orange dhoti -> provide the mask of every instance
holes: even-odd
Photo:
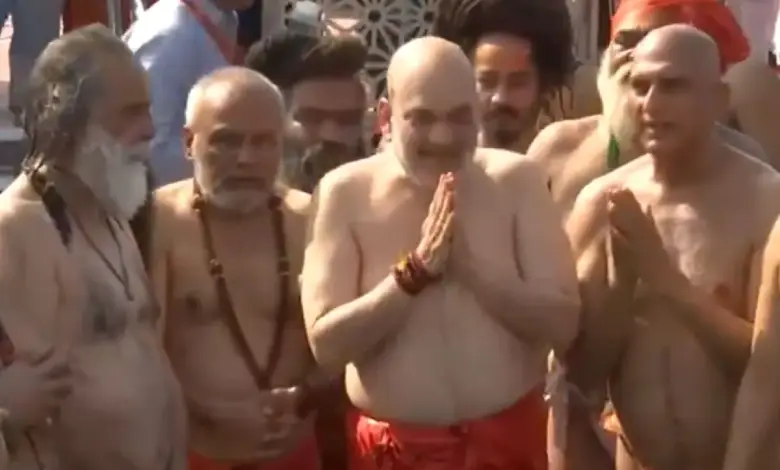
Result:
[[[190,452],[188,459],[188,470],[320,470],[319,454],[316,439],[313,435],[304,439],[295,450],[284,456],[276,460],[251,463],[242,463],[240,464],[220,462],[198,454],[194,452]]]
[[[480,470],[488,468],[492,470],[546,470],[548,466],[546,447],[547,409],[541,390],[534,390],[507,409],[492,416],[449,426],[434,426],[378,421],[355,411],[350,420],[352,442],[350,470]]]

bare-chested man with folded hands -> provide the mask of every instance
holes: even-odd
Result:
[[[346,388],[355,407],[353,468],[465,469],[480,465],[503,470],[546,469],[546,410],[541,393],[549,348],[566,349],[576,331],[579,306],[570,251],[542,174],[535,164],[518,155],[491,149],[477,149],[477,98],[473,72],[467,57],[453,44],[439,38],[421,38],[408,43],[396,52],[389,69],[389,101],[380,118],[390,123],[392,146],[384,153],[340,167],[325,176],[320,184],[302,276],[302,299],[308,334],[316,359],[327,368],[346,369]]]
[[[617,456],[617,470],[712,470],[722,466],[734,395],[750,351],[751,315],[755,301],[759,255],[780,206],[780,176],[769,166],[730,147],[716,136],[714,124],[728,104],[728,91],[720,76],[717,46],[707,35],[687,25],[672,25],[652,31],[636,46],[630,78],[631,100],[638,110],[640,141],[648,154],[589,184],[577,198],[568,227],[577,262],[583,300],[583,334],[568,358],[569,378],[587,393],[603,388],[606,382],[621,425]]]

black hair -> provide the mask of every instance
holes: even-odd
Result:
[[[472,54],[480,38],[490,34],[505,34],[523,38],[531,43],[534,62],[539,71],[542,88],[544,92],[570,85],[571,76],[576,66],[573,47],[573,32],[568,8],[564,0],[439,0],[438,11],[432,29],[433,34],[458,44],[468,55]]]
[[[262,74],[283,90],[290,88],[301,81],[324,78],[349,78],[363,71],[369,51],[360,38],[349,36],[329,36],[315,37],[291,31],[284,31],[268,37],[252,45],[245,58],[245,66]]]

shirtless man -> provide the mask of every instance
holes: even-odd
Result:
[[[632,99],[639,112],[640,143],[649,154],[589,184],[578,197],[567,227],[575,254],[583,299],[582,334],[568,356],[569,378],[588,396],[607,385],[621,425],[616,461],[617,469],[698,470],[721,468],[734,395],[750,351],[750,313],[755,302],[761,249],[780,208],[780,176],[771,167],[728,146],[713,132],[716,119],[728,106],[728,89],[720,77],[717,45],[705,34],[687,25],[671,25],[652,31],[636,46],[630,81]]]
[[[753,334],[753,350],[737,396],[732,427],[723,470],[764,470],[778,467],[778,454],[780,406],[780,363],[780,316],[778,309],[780,294],[779,272],[780,262],[780,221],[774,227],[765,248],[758,298],[756,303],[755,324]]]
[[[719,43],[723,67],[727,67],[747,57],[746,41],[730,10],[718,0],[705,1],[681,0],[623,0],[613,22],[613,40],[604,56],[599,70],[598,87],[603,105],[602,114],[581,119],[556,122],[545,128],[535,140],[527,152],[530,158],[540,161],[547,171],[553,196],[567,217],[578,194],[584,186],[597,177],[643,154],[635,139],[633,110],[625,104],[630,91],[627,81],[631,65],[630,57],[632,48],[647,31],[673,23],[690,23],[708,33]],[[760,146],[744,135],[718,125],[718,131],[727,142],[744,152],[759,158],[765,158]],[[702,20],[716,15],[724,26],[715,29],[710,22]]]
[[[565,351],[576,331],[579,306],[570,251],[556,211],[539,169],[531,162],[512,152],[476,148],[478,120],[476,88],[470,62],[456,45],[440,38],[428,37],[411,41],[396,51],[388,70],[389,106],[380,110],[380,120],[389,121],[393,139],[386,152],[342,166],[326,175],[320,183],[302,275],[302,298],[308,336],[316,359],[325,368],[336,371],[346,369],[346,388],[356,411],[354,426],[355,469],[404,468],[447,468],[546,469],[545,446],[546,408],[543,402],[544,361],[551,347]],[[417,462],[411,467],[399,466],[411,459]]]
[[[181,392],[159,341],[157,329],[159,310],[151,294],[139,253],[127,221],[144,201],[147,189],[145,168],[153,130],[149,110],[149,97],[144,74],[125,45],[104,26],[90,26],[67,34],[52,42],[39,58],[31,79],[30,98],[26,110],[32,147],[24,163],[24,172],[0,196],[0,321],[4,329],[0,358],[4,364],[0,379],[0,407],[8,411],[8,442],[12,469],[104,470],[109,469],[166,470],[186,468],[185,413]]]
[[[592,106],[584,107],[581,99],[571,100],[572,72],[575,68],[569,12],[566,3],[561,0],[441,0],[438,6],[438,13],[433,26],[433,34],[455,42],[470,56],[476,77],[482,115],[481,119],[480,146],[498,148],[524,153],[540,128],[552,118],[575,118],[597,113],[601,110],[594,88]],[[579,107],[580,114],[574,114],[576,109],[559,106],[573,102]]]
[[[307,470],[318,468],[316,445],[303,394],[307,376],[314,368],[303,325],[296,279],[302,263],[309,194],[275,186],[275,179],[281,159],[285,112],[280,91],[259,73],[243,68],[232,67],[216,71],[202,79],[190,92],[184,141],[194,168],[194,178],[170,184],[155,192],[153,207],[152,279],[166,322],[165,344],[182,387],[189,410],[190,470],[244,468]]]

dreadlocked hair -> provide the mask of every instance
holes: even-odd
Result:
[[[132,54],[124,43],[103,25],[93,24],[70,32],[51,42],[40,55],[31,72],[23,114],[24,131],[30,143],[29,149],[22,162],[22,170],[28,177],[32,186],[40,197],[64,244],[69,245],[72,232],[64,200],[51,182],[40,170],[45,164],[53,164],[60,156],[72,155],[86,132],[92,109],[101,95],[103,87],[101,62],[107,57],[124,55],[132,59]]]
[[[357,75],[363,70],[368,54],[368,49],[360,38],[349,36],[329,36],[315,37],[291,31],[283,31],[255,43],[249,50],[245,59],[245,66],[262,74],[283,90],[288,89],[300,82],[313,79],[336,78],[349,78]]]
[[[458,44],[470,56],[481,37],[490,34],[506,34],[526,39],[531,43],[534,62],[539,71],[542,88],[545,92],[569,85],[576,63],[574,56],[572,27],[568,8],[564,0],[440,0],[436,17],[432,26],[433,34]]]

